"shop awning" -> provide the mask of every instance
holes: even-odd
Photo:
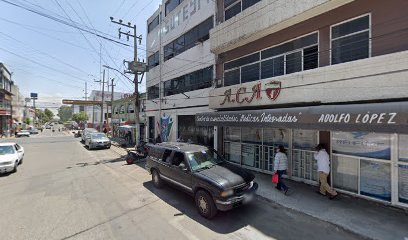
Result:
[[[201,126],[228,126],[251,127],[286,128],[347,131],[362,131],[392,133],[408,133],[408,102],[394,102],[392,103],[354,104],[342,105],[332,105],[274,109],[234,111],[222,111],[196,114],[196,125]]]

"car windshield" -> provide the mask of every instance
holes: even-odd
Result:
[[[0,146],[0,155],[3,155],[12,154],[16,151],[14,151],[14,147],[12,146]]]
[[[224,160],[216,151],[209,149],[208,149],[200,151],[187,153],[188,160],[191,167],[193,171],[198,171],[211,168],[213,166],[224,162]]]
[[[98,133],[96,134],[92,134],[91,137],[93,139],[101,139],[106,138],[106,135],[102,133]]]

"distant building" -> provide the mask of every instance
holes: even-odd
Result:
[[[12,116],[11,118],[12,112],[11,106],[12,98],[12,92],[11,94],[13,82],[11,80],[11,74],[7,68],[5,67],[3,63],[0,63],[0,134],[6,134],[10,132],[12,124]]]
[[[24,120],[25,103],[24,99],[25,100],[24,96],[20,93],[19,88],[18,86],[13,84],[11,87],[12,97],[12,114],[13,122],[16,123],[22,123]]]

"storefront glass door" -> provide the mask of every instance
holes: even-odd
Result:
[[[302,130],[297,129],[293,130],[292,139],[292,177],[314,182],[318,181],[317,169],[317,165],[313,155],[314,151],[311,150],[318,144],[318,132],[314,130]]]

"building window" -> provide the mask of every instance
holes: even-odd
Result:
[[[147,88],[147,95],[149,96],[147,96],[149,100],[158,98],[160,97],[159,84],[157,84],[153,86]]]
[[[159,15],[157,15],[148,25],[148,33],[149,33],[159,25]]]
[[[121,111],[118,113],[123,114],[125,113],[125,106],[123,105],[121,105],[120,110]]]
[[[116,105],[114,108],[114,114],[118,114],[118,107]]]
[[[342,63],[370,57],[370,15],[366,15],[361,17],[360,17],[331,27],[331,63],[335,64]]]
[[[227,0],[225,1],[224,2],[224,17],[225,21],[231,18],[239,13],[255,4],[261,0]]]
[[[128,107],[128,113],[134,113],[135,112],[134,107],[134,105],[133,104],[129,104]]]
[[[224,63],[224,86],[227,86],[264,79],[305,70],[313,69],[318,67],[318,33],[316,32],[281,44],[228,62]]]
[[[159,65],[160,61],[160,54],[158,50],[157,52],[148,57],[148,65],[149,69],[155,68],[154,67]]]
[[[166,16],[180,4],[183,0],[170,0],[165,3],[165,16]]]
[[[185,75],[184,75],[164,82],[164,96],[168,96],[182,93],[202,89],[207,88],[212,86],[213,74],[213,66],[211,66]]]
[[[195,46],[198,42],[203,42],[209,39],[209,32],[212,27],[213,29],[213,16],[212,16],[206,20],[193,28],[175,40],[164,46],[164,62],[170,59]]]

